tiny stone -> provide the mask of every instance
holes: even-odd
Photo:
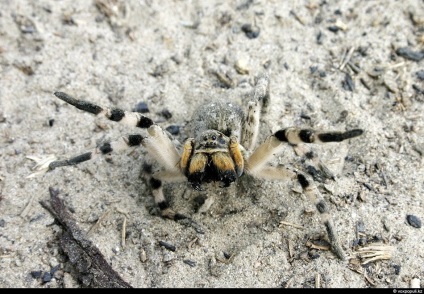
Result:
[[[4,219],[0,219],[0,227],[4,227],[6,223]]]
[[[165,109],[163,111],[162,109],[161,115],[166,119],[170,119],[172,116],[171,112],[169,110]]]
[[[55,120],[53,119],[49,119],[49,125],[51,128],[54,124]]]
[[[166,130],[167,131],[171,134],[174,135],[178,135],[180,132],[180,127],[176,125],[171,125],[167,127]]]
[[[253,26],[250,24],[245,24],[243,25],[242,25],[241,29],[246,35],[249,39],[253,39],[258,37],[260,32],[260,31],[259,27],[255,26]]]
[[[424,81],[424,70],[420,70],[416,72],[416,74],[419,80]]]
[[[43,283],[47,283],[47,282],[51,281],[52,277],[52,276],[49,272],[45,272],[42,278]]]
[[[421,220],[416,216],[412,215],[407,215],[407,220],[408,224],[412,226],[413,227],[417,228],[421,228],[422,224]]]
[[[395,270],[395,274],[398,275],[400,274],[401,266],[399,265],[393,265],[393,266]]]
[[[167,243],[163,241],[159,241],[159,245],[162,246],[167,249],[174,252],[176,249],[177,248],[173,245]]]
[[[336,33],[341,29],[339,27],[335,26],[331,26],[327,28],[329,29],[328,30],[334,33]]]
[[[405,58],[409,60],[415,61],[417,62],[423,59],[424,59],[424,51],[419,52],[411,50],[411,49],[407,47],[403,47],[396,50],[396,54]]]
[[[149,112],[149,110],[147,104],[144,102],[140,102],[138,103],[137,103],[134,109],[134,112],[145,113]]]
[[[31,273],[30,273],[33,278],[36,279],[40,278],[42,274],[42,273],[41,269],[40,271],[31,271]]]
[[[188,266],[195,267],[196,266],[196,262],[191,260],[186,260],[188,259],[182,261],[185,262],[183,263],[190,265]]]

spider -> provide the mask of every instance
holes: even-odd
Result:
[[[339,242],[327,205],[309,176],[302,172],[286,168],[271,166],[268,162],[287,144],[294,146],[303,143],[316,143],[339,142],[359,136],[363,133],[363,129],[354,129],[343,132],[321,132],[293,127],[281,129],[266,138],[264,142],[254,149],[259,132],[260,113],[270,104],[269,85],[269,76],[264,72],[256,78],[256,84],[245,113],[240,106],[224,100],[218,100],[203,104],[194,113],[191,120],[192,137],[185,139],[181,153],[172,141],[172,136],[148,117],[140,113],[99,106],[83,100],[76,99],[63,92],[54,92],[55,96],[81,110],[130,126],[147,130],[146,135],[136,134],[125,136],[116,141],[105,143],[86,153],[64,160],[60,160],[49,163],[47,171],[63,166],[76,165],[100,155],[104,155],[141,145],[147,150],[148,154],[162,166],[162,170],[152,173],[150,165],[145,168],[156,206],[160,209],[162,217],[174,220],[188,219],[188,217],[172,210],[163,193],[163,182],[176,182],[187,181],[194,190],[203,190],[203,183],[218,182],[226,188],[245,174],[261,179],[274,180],[294,179],[299,182],[304,192],[314,203],[326,228],[332,250],[339,258],[344,259],[344,254]]]

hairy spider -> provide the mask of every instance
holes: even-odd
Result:
[[[146,136],[134,134],[123,137],[119,140],[106,143],[91,151],[66,160],[53,161],[48,166],[48,170],[63,166],[75,165],[93,158],[97,155],[103,155],[126,149],[130,147],[142,145],[152,157],[164,168],[153,174],[149,168],[144,168],[149,175],[149,181],[156,205],[160,209],[162,217],[178,220],[189,218],[172,210],[163,194],[162,182],[170,182],[187,181],[195,190],[202,190],[202,183],[221,182],[223,187],[227,187],[245,174],[258,178],[270,180],[297,179],[306,195],[313,201],[321,215],[322,220],[326,228],[333,252],[340,258],[344,260],[344,253],[340,246],[336,232],[326,204],[310,177],[301,172],[285,168],[271,166],[268,162],[287,144],[340,142],[361,135],[363,129],[355,129],[344,132],[319,132],[308,129],[300,129],[293,127],[281,129],[268,137],[254,150],[258,135],[261,110],[270,103],[268,74],[262,74],[257,77],[255,89],[247,105],[246,115],[241,107],[228,101],[216,100],[200,106],[191,118],[192,136],[185,141],[181,153],[173,143],[171,135],[165,131],[148,117],[137,112],[129,112],[115,108],[102,107],[83,100],[76,99],[62,92],[54,92],[55,96],[81,110],[127,125],[147,129]]]

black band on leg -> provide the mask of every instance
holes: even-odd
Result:
[[[344,138],[344,139],[348,139],[359,136],[363,134],[363,130],[361,129],[353,129],[348,131],[343,134]]]
[[[310,185],[309,182],[304,175],[300,174],[297,174],[297,178],[303,189],[307,188]]]
[[[317,209],[321,214],[327,212],[328,212],[328,208],[326,204],[322,199],[321,201],[319,201],[316,205]]]
[[[137,124],[137,127],[144,128],[149,128],[152,124],[153,126],[153,121],[151,119],[144,116],[142,116]]]
[[[166,201],[162,201],[158,203],[157,204],[157,205],[161,211],[166,209],[170,207],[169,206],[167,202]]]
[[[299,133],[299,137],[303,142],[308,143],[313,143],[314,139],[313,134],[315,133],[311,130],[300,130]]]
[[[49,166],[49,170],[52,170],[56,168],[57,167],[73,165],[79,164],[80,163],[91,159],[92,157],[92,152],[88,152],[72,158],[68,160],[56,161],[52,162]]]
[[[150,184],[152,189],[158,189],[162,186],[162,182],[159,180],[152,177],[150,180]]]
[[[343,133],[337,132],[332,132],[319,134],[318,137],[322,142],[340,142],[344,140],[359,136],[363,133],[363,129],[355,129]]]
[[[283,142],[288,142],[288,140],[285,133],[285,130],[280,130],[278,131],[273,135],[280,141]]]
[[[63,92],[55,92],[54,95],[60,99],[72,105],[81,110],[92,113],[96,115],[100,113],[103,109],[101,107],[86,101],[76,99]]]

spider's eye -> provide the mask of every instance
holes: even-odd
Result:
[[[214,134],[212,137],[212,140],[216,140],[217,138]]]

